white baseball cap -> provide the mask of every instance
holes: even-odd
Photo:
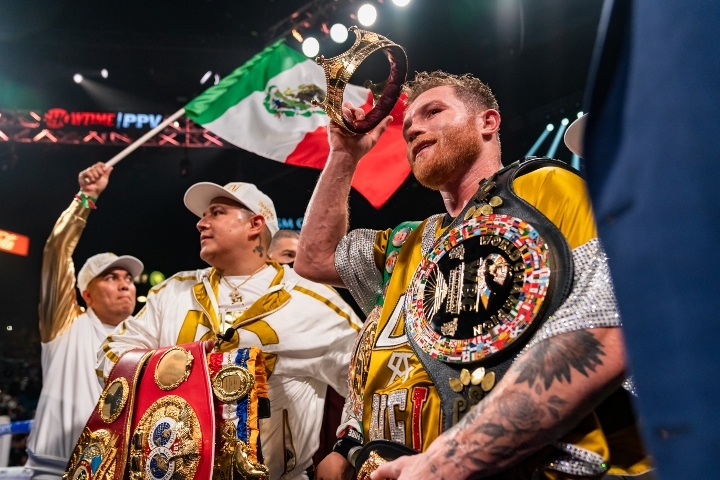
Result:
[[[279,229],[276,212],[272,200],[253,184],[240,182],[232,182],[222,186],[209,182],[200,182],[190,187],[185,194],[184,201],[187,208],[200,218],[214,198],[221,197],[237,201],[254,213],[261,215],[265,218],[266,225],[273,236]]]
[[[564,137],[564,143],[571,152],[583,158],[583,144],[585,127],[588,114],[586,113],[572,123],[566,130]]]
[[[132,256],[118,256],[109,252],[95,255],[89,258],[78,273],[77,284],[80,292],[85,291],[92,280],[111,268],[121,268],[127,270],[134,278],[142,273],[144,266],[140,260]]]

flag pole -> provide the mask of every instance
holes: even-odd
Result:
[[[113,166],[119,162],[154,136],[165,128],[174,121],[185,113],[185,108],[182,108],[171,115],[162,122],[156,127],[146,133],[137,140],[125,148],[106,163],[106,166]]]

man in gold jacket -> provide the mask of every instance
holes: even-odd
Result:
[[[409,161],[418,182],[441,193],[448,213],[393,231],[354,230],[347,234],[348,216],[346,199],[356,164],[375,144],[392,118],[388,118],[367,135],[351,135],[333,123],[329,129],[330,155],[307,211],[295,266],[298,273],[313,280],[347,287],[369,315],[359,341],[351,368],[350,395],[346,404],[346,422],[336,449],[318,468],[318,479],[348,478],[352,472],[351,461],[360,444],[381,438],[401,443],[423,453],[383,464],[372,475],[372,479],[465,478],[601,478],[605,473],[636,474],[648,469],[623,384],[626,365],[619,318],[607,266],[582,180],[574,172],[551,165],[517,176],[511,186],[518,196],[544,215],[560,232],[571,250],[574,270],[571,293],[536,332],[496,386],[492,374],[482,386],[489,393],[454,426],[444,430],[439,391],[408,341],[406,321],[406,296],[417,268],[434,243],[477,193],[479,183],[502,169],[498,132],[500,123],[497,103],[490,89],[476,78],[436,72],[419,74],[406,86],[407,106],[402,123]],[[343,113],[350,122],[364,119],[363,111],[346,104]]]
[[[43,385],[33,427],[28,442],[28,466],[34,469],[34,478],[61,479],[76,442],[102,391],[96,380],[95,365],[96,353],[106,336],[132,314],[137,298],[133,278],[142,272],[143,264],[134,257],[102,253],[89,258],[80,271],[76,280],[72,255],[98,197],[106,188],[112,168],[99,163],[79,173],[80,191],[57,221],[46,243],[43,256],[39,311],[42,352]],[[85,311],[78,305],[75,289],[76,283],[88,307]]]

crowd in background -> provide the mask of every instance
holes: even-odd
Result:
[[[11,422],[33,419],[35,410],[42,385],[42,377],[39,357],[26,359],[0,358],[0,416],[8,416]],[[27,460],[26,447],[26,441],[28,434],[13,434],[8,466],[23,466]]]

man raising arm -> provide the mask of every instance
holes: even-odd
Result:
[[[330,153],[306,212],[298,247],[300,254],[296,256],[294,267],[301,276],[323,283],[338,286],[344,286],[334,266],[335,250],[338,244],[348,230],[348,209],[347,200],[350,192],[352,177],[359,161],[376,143],[393,118],[388,116],[376,128],[366,135],[352,135],[332,121],[328,128]],[[355,120],[364,120],[363,109],[353,109],[351,104],[346,104],[343,110],[344,115]]]
[[[36,478],[60,479],[75,444],[102,391],[95,378],[95,354],[107,335],[132,314],[136,299],[133,278],[142,272],[144,266],[138,259],[128,256],[119,257],[111,253],[102,253],[87,259],[76,280],[72,255],[97,199],[107,186],[112,169],[100,162],[78,174],[80,190],[68,209],[63,212],[54,227],[44,249],[39,310],[42,357],[43,385],[33,427],[28,442],[28,466],[34,469]],[[85,312],[77,303],[75,289],[76,283],[88,307]]]
[[[626,393],[617,390],[626,368],[619,322],[609,275],[581,178],[558,162],[535,160],[502,169],[498,132],[500,123],[497,103],[489,88],[476,78],[435,72],[419,74],[407,87],[408,99],[403,124],[408,159],[418,182],[440,192],[448,212],[408,226],[410,235],[391,231],[354,230],[342,237],[347,226],[346,198],[352,173],[360,158],[374,145],[388,120],[368,135],[353,136],[334,126],[329,130],[331,153],[306,215],[295,267],[300,275],[344,284],[369,315],[351,366],[351,392],[346,404],[347,425],[357,427],[363,441],[390,439],[424,453],[386,464],[376,478],[464,478],[499,473],[499,478],[528,478],[536,471],[544,478],[592,478],[607,472],[611,449],[614,463],[610,472],[639,473],[647,468],[634,428]],[[433,249],[455,245],[460,234],[481,221],[499,229],[504,217],[492,217],[492,203],[501,215],[505,204],[514,217],[533,219],[529,224],[543,227],[542,239],[551,241],[554,254],[564,251],[573,269],[554,271],[555,280],[568,286],[564,294],[558,289],[545,300],[552,306],[534,335],[520,337],[522,331],[514,330],[503,301],[493,307],[493,298],[506,278],[501,251],[481,256],[475,264],[465,263],[465,272],[479,272],[459,288],[446,273],[436,290],[437,302],[426,296],[428,318],[421,318],[408,300],[425,284],[412,279],[425,272],[417,268]],[[522,338],[522,351],[509,359],[507,372],[494,361],[480,363],[461,359],[452,350],[438,350],[437,345],[456,345],[475,337],[465,354],[481,360],[482,348],[503,349],[510,338]],[[343,478],[351,468],[353,446],[344,435],[333,454],[318,467],[318,478]],[[628,421],[609,425],[595,408],[611,393]],[[453,324],[450,305],[453,297],[459,311],[476,311],[474,325]],[[632,451],[621,462],[612,442],[623,431]],[[460,383],[457,373],[464,364],[477,376],[478,384]],[[362,118],[360,110],[345,106],[346,118]],[[451,320],[429,325],[430,317],[439,312]],[[424,334],[436,337],[419,345]],[[456,355],[455,363],[437,360]],[[460,249],[449,258],[463,258]],[[436,248],[433,244],[438,237],[444,239]],[[361,469],[361,479],[372,469]],[[443,377],[435,372],[454,372]]]

